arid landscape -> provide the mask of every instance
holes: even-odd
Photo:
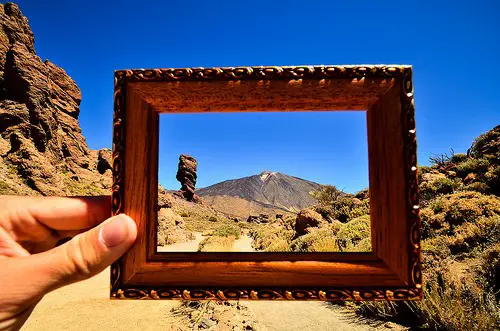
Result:
[[[425,301],[419,302],[380,302],[335,304],[315,302],[259,302],[117,301],[109,300],[109,269],[90,280],[62,288],[45,295],[22,330],[136,330],[372,330],[376,329],[479,330],[499,330],[500,324],[500,124],[492,123],[490,131],[478,134],[468,151],[440,154],[431,158],[431,165],[418,167],[422,224],[422,244]],[[348,195],[332,186],[322,186],[283,174],[268,171],[197,190],[190,179],[181,178],[181,190],[174,192],[159,188],[158,249],[170,251],[299,251],[306,252],[329,251],[349,252],[370,250],[369,190]],[[64,70],[48,60],[43,61],[36,53],[34,34],[17,4],[8,3],[0,6],[0,195],[57,195],[62,196],[109,195],[111,188],[111,153],[110,149],[90,150],[79,124],[81,91],[73,80]],[[297,193],[281,192],[280,179],[296,183]],[[271,190],[253,190],[253,183],[269,183],[276,186]]]
[[[158,249],[163,252],[174,251],[226,252],[234,251],[301,252],[354,252],[371,250],[369,239],[370,227],[368,189],[354,195],[345,193],[330,185],[323,185],[276,172],[265,171],[257,175],[226,181],[201,189],[195,189],[197,164],[195,157],[184,155],[180,155],[177,177],[183,187],[178,191],[168,192],[160,187],[159,194],[158,233]]]

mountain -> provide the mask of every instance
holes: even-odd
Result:
[[[36,53],[33,33],[28,23],[28,19],[23,16],[18,6],[12,3],[0,4],[0,194],[55,195],[85,195],[108,194],[111,184],[111,153],[110,149],[96,150],[89,150],[79,124],[80,103],[82,97],[80,89],[64,70],[48,60],[43,61]]]
[[[248,204],[249,208],[257,210],[261,208],[262,210],[271,209],[288,212],[296,212],[317,202],[310,194],[310,192],[319,190],[321,186],[320,184],[277,172],[263,171],[262,173],[238,179],[229,180],[196,190],[197,194],[202,197],[205,202],[211,204],[220,205],[238,202],[236,206],[241,206],[241,204]]]

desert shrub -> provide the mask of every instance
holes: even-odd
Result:
[[[78,181],[66,176],[64,180],[66,187],[71,195],[81,196],[98,195],[103,195],[109,193],[98,186],[94,183],[85,181]]]
[[[357,192],[354,196],[354,197],[360,200],[364,200],[369,198],[369,189],[367,188]]]
[[[212,236],[226,237],[233,236],[237,239],[241,238],[240,237],[241,230],[238,226],[232,225],[223,225],[216,229],[212,232]]]
[[[324,227],[315,229],[309,233],[299,237],[291,242],[291,250],[298,252],[339,252],[339,247],[334,233],[338,232],[338,228],[334,225],[330,225]]]
[[[351,212],[353,208],[354,210],[354,203],[352,199],[353,198],[343,197],[334,202],[333,207],[333,217],[343,223],[344,223],[348,222],[351,218],[352,217]]]
[[[335,201],[329,206],[327,208],[321,209],[318,211],[324,218],[332,220],[337,220],[343,223],[346,223],[353,219],[358,217],[369,213],[369,199],[361,200],[349,196],[345,196]]]
[[[270,252],[287,252],[291,251],[290,244],[290,242],[283,238],[278,237],[270,243],[270,244],[265,250],[265,251]]]
[[[413,327],[434,330],[493,330],[497,328],[500,322],[500,311],[491,293],[485,291],[475,281],[472,274],[463,273],[437,266],[426,269],[431,271],[424,275],[425,286],[423,288],[424,300],[420,302],[364,302],[358,308],[358,312],[364,315],[398,322]]]
[[[496,295],[496,300],[500,300],[500,242],[495,244],[491,247],[487,249],[481,254],[480,261],[479,265],[476,267],[476,271],[484,283],[484,287],[490,289],[492,293]]]
[[[213,222],[218,222],[218,218],[217,217],[212,215],[213,216],[209,216],[208,219],[208,221]]]
[[[10,185],[5,182],[0,180],[0,195],[14,195],[18,192],[16,190],[10,187]]]
[[[369,206],[368,189],[358,192],[358,197],[348,194],[336,189],[335,186],[328,185],[324,187],[319,191],[310,193],[318,200],[318,204],[315,206],[315,210],[326,220],[330,222],[336,220],[345,223],[355,218],[369,213]]]
[[[484,180],[486,185],[488,185],[488,189],[489,193],[494,194],[498,196],[500,195],[500,166],[498,165],[494,165],[496,166],[491,167],[489,171],[484,175]]]
[[[182,217],[188,217],[190,216],[189,212],[183,211],[178,214]]]
[[[360,252],[367,252],[372,251],[371,240],[370,236],[369,238],[365,238],[358,242],[356,246],[355,244],[353,251]],[[349,251],[348,249],[347,251]]]
[[[495,216],[493,217],[484,217],[474,222],[467,222],[455,229],[454,236],[448,237],[448,246],[452,255],[467,252],[478,252],[495,243],[500,242],[500,216]]]
[[[370,215],[365,215],[354,219],[347,223],[343,224],[340,230],[337,234],[337,238],[341,249],[345,248],[352,249],[347,247],[351,245],[355,247],[359,242],[366,238],[370,237]]]
[[[265,251],[279,251],[276,249],[287,247],[285,251],[290,251],[290,244],[295,233],[292,229],[286,229],[281,226],[277,226],[270,224],[251,229],[249,233],[253,240],[253,247],[258,250]]]
[[[469,158],[464,161],[456,165],[455,170],[458,176],[464,179],[468,174],[472,173],[481,175],[487,173],[489,165],[489,161],[483,158],[479,159]]]
[[[455,228],[466,222],[472,223],[484,217],[491,217],[500,215],[500,200],[498,197],[485,195],[477,192],[469,192],[465,191],[441,196],[430,202],[429,205],[422,209],[421,213],[423,238],[440,235],[454,235]]]
[[[432,167],[430,166],[419,166],[418,169],[418,175],[420,176],[424,174],[429,173],[432,169]]]
[[[459,163],[464,161],[469,157],[466,154],[462,153],[456,153],[458,154],[454,154],[451,156],[449,161],[452,163]]]
[[[500,275],[500,200],[497,196],[485,194],[498,194],[498,180],[500,172],[497,168],[500,160],[500,125],[493,130],[477,138],[467,155],[455,154],[450,157],[445,155],[437,160],[440,165],[420,168],[419,175],[421,193],[428,194],[428,200],[421,205],[423,266],[424,278],[423,289],[425,299],[421,302],[374,302],[360,304],[358,311],[364,315],[399,322],[411,327],[435,330],[500,330]],[[449,193],[450,183],[443,179],[439,179],[441,187],[433,187],[437,178],[453,179],[459,187],[453,187],[453,193]]]
[[[486,194],[489,193],[490,189],[490,188],[487,183],[481,182],[474,182],[472,183],[471,183],[462,187],[462,190],[467,191],[473,191],[482,193]]]
[[[435,166],[439,168],[442,168],[449,164],[454,155],[454,151],[455,150],[451,149],[451,152],[449,156],[448,153],[435,154],[430,157],[429,156],[429,161]]]
[[[422,201],[428,201],[440,195],[452,193],[460,186],[460,180],[452,180],[448,178],[444,177],[440,177],[432,181],[430,180],[420,182],[419,188],[419,196]]]
[[[492,163],[499,164],[500,162],[500,125],[497,125],[496,127],[489,131],[477,137],[474,141],[471,147],[468,152],[472,156],[476,158],[485,158],[491,160]]]
[[[320,205],[326,206],[337,200],[343,196],[345,194],[340,190],[338,190],[335,186],[331,185],[325,185],[320,188],[322,189],[310,193],[317,200]]]

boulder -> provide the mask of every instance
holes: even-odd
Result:
[[[309,233],[308,228],[314,227],[318,227],[329,224],[322,218],[322,216],[311,208],[307,208],[302,210],[298,213],[296,218],[294,230],[295,230],[297,237]]]
[[[269,222],[269,216],[266,214],[259,214],[258,216],[252,215],[251,215],[247,218],[247,222],[250,223],[254,223],[258,224],[267,223]]]

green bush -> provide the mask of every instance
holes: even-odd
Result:
[[[289,228],[285,228],[281,226],[276,226],[272,224],[267,224],[251,230],[250,235],[253,240],[253,245],[257,250],[266,251],[280,251],[277,249],[283,249],[283,251],[290,251],[290,244],[293,237],[295,233],[293,229]]]
[[[369,189],[367,188],[358,192],[353,196],[356,198],[362,200],[368,199],[369,197]]]
[[[476,253],[481,251],[500,241],[500,216],[495,216],[493,217],[483,217],[474,222],[467,222],[454,230],[454,236],[447,237],[447,244],[451,254],[455,255],[462,253]]]
[[[422,209],[421,214],[423,234],[424,238],[434,235],[454,235],[454,231],[456,227],[461,225],[466,222],[474,222],[484,217],[491,217],[500,215],[500,198],[494,196],[490,196],[475,192],[462,191],[456,193],[440,196],[429,203],[429,205]]]
[[[320,191],[310,193],[320,202],[315,207],[315,209],[325,220],[330,221],[337,220],[343,223],[345,223],[355,218],[369,213],[369,202],[368,189],[358,192],[356,197],[338,190],[333,186],[328,185],[323,187]]]
[[[339,252],[339,247],[335,235],[339,228],[334,225],[328,226],[316,229],[311,232],[299,237],[291,242],[291,250],[298,252]]]
[[[223,225],[213,231],[212,236],[226,237],[233,236],[237,239],[240,237],[241,230],[238,226],[228,225]]]
[[[500,195],[500,166],[498,165],[494,165],[496,166],[491,167],[489,171],[485,174],[484,179],[485,177],[485,183],[488,187],[488,189],[489,193],[494,194],[498,196]]]
[[[496,127],[489,131],[483,134],[476,138],[469,150],[470,155],[476,158],[485,158],[491,160],[492,163],[496,164],[500,164],[500,125],[497,125]]]
[[[345,247],[342,248],[342,252],[370,252],[372,251],[371,242],[371,238],[368,237],[363,239],[355,244],[353,242],[347,241],[345,243]]]
[[[337,234],[338,243],[341,248],[346,248],[351,245],[355,246],[361,241],[366,238],[369,238],[371,233],[370,230],[370,215],[365,215],[359,217],[352,220],[347,223],[343,224],[340,230]]]
[[[450,158],[450,162],[455,163],[455,164],[458,163],[465,161],[468,157],[466,154],[462,153],[456,153],[458,154],[453,154]]]
[[[473,183],[463,186],[461,189],[465,191],[473,191],[486,194],[489,193],[490,189],[490,188],[487,183],[481,182],[473,182]]]
[[[456,165],[456,172],[459,177],[464,178],[469,174],[472,173],[476,174],[481,175],[485,174],[488,170],[489,164],[490,164],[488,160],[483,158],[479,159],[470,158]]]
[[[432,279],[427,279],[424,288],[424,300],[420,302],[363,302],[358,308],[358,313],[376,318],[395,321],[414,328],[430,330],[497,330],[500,322],[500,312],[497,304],[491,294],[482,290],[471,276],[467,274],[464,278],[457,277],[457,273],[445,268],[434,267],[431,274],[426,274]]]
[[[291,250],[290,243],[286,239],[278,237],[270,243],[270,245],[264,250],[267,252],[290,252]]]
[[[480,263],[476,270],[485,285],[484,287],[490,289],[492,293],[496,294],[496,300],[500,300],[500,243],[497,243],[483,252],[480,259]]]
[[[447,194],[452,193],[460,186],[460,180],[452,180],[448,178],[444,177],[440,177],[432,181],[431,180],[427,181],[422,181],[419,187],[419,195],[420,199],[424,202],[433,199],[439,195]]]

